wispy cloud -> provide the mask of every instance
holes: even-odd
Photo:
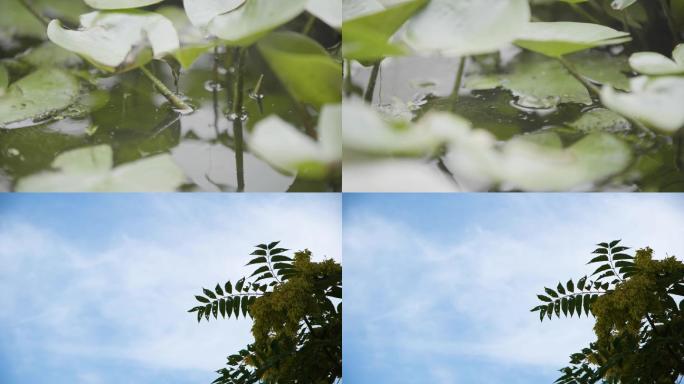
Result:
[[[555,371],[566,363],[569,355],[589,342],[593,338],[590,319],[562,319],[540,324],[537,316],[529,312],[541,288],[591,272],[585,264],[595,242],[621,238],[632,247],[652,246],[661,257],[667,252],[682,255],[684,251],[681,229],[684,224],[684,200],[670,196],[576,195],[571,198],[554,195],[497,195],[463,217],[464,208],[476,203],[473,197],[428,195],[422,203],[413,197],[370,195],[362,201],[363,209],[345,206],[345,354],[357,356],[348,361],[346,372],[353,376],[373,371],[392,376],[395,382],[411,382],[412,377],[391,367],[402,366],[420,367],[425,382],[460,382],[474,363],[488,372],[504,369],[507,383],[531,370],[536,371],[536,378],[554,378]],[[431,220],[436,214],[445,215],[445,206],[454,213],[454,226]],[[404,207],[403,212],[384,208],[388,201]],[[462,381],[472,383],[493,382],[489,376]],[[402,199],[417,206],[403,205]],[[372,209],[374,199],[379,209]]]

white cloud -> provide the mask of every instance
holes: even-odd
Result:
[[[131,213],[131,230],[113,234],[116,242],[106,242],[95,250],[76,244],[58,230],[45,228],[38,222],[28,223],[4,219],[0,229],[0,307],[0,323],[12,344],[2,347],[12,351],[19,365],[31,370],[35,351],[49,352],[55,361],[105,359],[134,361],[151,368],[204,371],[210,377],[225,364],[225,357],[251,342],[250,320],[221,320],[198,324],[194,316],[185,312],[196,304],[193,295],[201,293],[201,287],[211,288],[230,279],[234,281],[251,270],[244,267],[255,244],[280,239],[285,247],[296,250],[308,247],[319,260],[326,256],[341,260],[341,229],[339,204],[335,198],[309,201],[303,198],[261,197],[226,199],[191,197],[168,198],[163,194],[145,199],[148,206],[142,209],[148,228],[140,232]],[[79,379],[83,382],[111,382],[85,369]],[[108,231],[107,223],[98,223],[104,232]]]
[[[379,364],[386,358],[389,350],[412,359],[418,356],[451,356],[455,359],[483,358],[499,364],[541,369],[551,374],[568,362],[568,355],[582,348],[593,338],[591,319],[556,319],[540,323],[537,315],[528,311],[537,304],[536,294],[544,288],[592,272],[586,263],[595,243],[622,238],[625,244],[637,248],[650,245],[661,258],[667,253],[684,256],[684,241],[680,235],[684,222],[684,201],[661,195],[574,195],[496,195],[487,221],[479,218],[455,228],[427,228],[424,223],[430,215],[427,203],[421,217],[416,217],[414,223],[404,222],[369,211],[357,212],[346,206],[344,246],[346,260],[345,267],[346,330],[352,329],[361,344],[368,348],[369,364]],[[434,381],[439,382],[450,370],[431,361]],[[468,204],[467,197],[452,196],[454,211],[458,216],[457,206]],[[426,195],[425,199],[434,199],[436,195]]]

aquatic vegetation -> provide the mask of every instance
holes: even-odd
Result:
[[[284,121],[287,132],[305,136],[303,154],[310,145],[328,147],[316,130],[315,120],[323,117],[326,106],[341,103],[342,68],[339,58],[342,0],[338,1],[302,0],[283,2],[264,0],[134,0],[40,1],[8,0],[0,21],[0,176],[12,189],[97,190],[217,190],[232,191],[257,190],[338,190],[340,186],[340,161],[329,156],[318,172],[300,172],[299,167],[268,166],[269,154],[259,153],[258,158],[249,153],[253,129],[262,121]],[[90,185],[91,176],[73,171],[78,166],[56,167],[61,154],[106,147],[111,153],[108,167],[85,166],[102,174],[106,168],[118,175],[116,184],[108,181]],[[134,172],[116,172],[144,165],[153,173],[155,163],[163,173],[171,167],[159,162],[144,162],[162,155],[182,173],[181,181],[170,183],[150,176],[145,184]],[[261,137],[258,141],[275,150],[282,146],[274,136]],[[38,176],[51,178],[48,188],[34,182]],[[228,163],[216,165],[216,155]],[[68,182],[73,184],[59,187],[58,181]],[[69,157],[86,163],[85,157]],[[119,178],[131,177],[130,183]]]
[[[346,189],[360,191],[382,190],[541,191],[591,190],[676,191],[684,190],[683,118],[680,106],[684,90],[681,42],[684,38],[683,6],[680,1],[567,1],[545,0],[483,2],[467,0],[393,1],[358,2],[345,1],[342,56],[346,59],[343,108],[344,181]]]

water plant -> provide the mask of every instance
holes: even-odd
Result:
[[[407,177],[387,177],[387,169],[401,170],[400,163],[430,169],[427,185],[445,187],[444,178],[450,180],[446,190],[512,190],[549,191],[586,190],[676,191],[684,189],[682,138],[684,123],[678,104],[682,97],[681,41],[684,33],[683,3],[679,0],[654,2],[593,0],[589,1],[531,0],[482,2],[466,0],[394,1],[359,2],[350,0],[345,2],[342,55],[346,59],[343,111],[344,178],[351,191],[422,189]],[[369,181],[374,178],[397,181],[391,186]],[[362,172],[368,185],[355,183]],[[375,168],[382,170],[383,174],[368,171]]]
[[[186,121],[214,127],[214,138],[209,138],[201,129],[191,128],[193,135],[164,142],[172,145],[162,150],[142,150],[133,160],[171,150],[188,140],[208,140],[234,153],[235,178],[231,185],[223,185],[224,175],[207,175],[208,185],[191,174],[179,188],[192,188],[193,183],[223,190],[248,190],[245,173],[256,160],[251,154],[249,135],[259,120],[277,116],[318,143],[316,120],[324,107],[339,105],[342,71],[338,56],[341,22],[341,1],[302,0],[283,2],[264,0],[139,0],[88,0],[83,2],[59,1],[48,3],[38,0],[9,0],[9,12],[27,19],[31,28],[15,27],[12,20],[0,18],[0,28],[19,49],[16,53],[4,50],[0,64],[0,135],[15,136],[10,131],[21,128],[25,132],[34,127],[53,125],[60,121],[91,119],[116,101],[111,94],[123,85],[120,105],[105,118],[109,123],[88,123],[82,130],[83,148],[106,144],[114,151],[114,166],[125,159],[118,155],[119,145],[110,138],[123,134],[122,127],[109,124],[121,111],[125,116],[132,109],[144,110],[140,103],[133,105],[129,100],[142,94],[139,86],[152,86],[168,103],[163,105],[150,93],[144,104],[154,106],[152,111],[133,117],[140,120],[155,120],[150,140],[159,143],[159,133],[176,134],[168,131]],[[291,167],[274,167],[296,189],[317,184],[316,189],[339,189],[341,153],[337,158],[326,157],[320,172],[307,173]],[[203,111],[205,98],[196,91],[211,91],[213,122]],[[21,172],[11,179],[15,187],[23,177],[45,174],[45,168]],[[222,102],[218,96],[227,93],[225,116],[229,127],[221,128]],[[38,157],[10,146],[10,155]],[[118,124],[142,133],[142,129],[120,120]],[[37,47],[33,41],[23,42],[24,37],[48,41]],[[210,79],[197,80],[193,73],[207,73]],[[297,153],[299,148],[291,147],[279,151]],[[58,153],[42,161],[47,167]],[[259,151],[258,156],[267,162],[269,155]],[[139,85],[138,74],[149,81]],[[180,167],[187,173],[190,165]]]

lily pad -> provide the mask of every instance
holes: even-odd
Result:
[[[146,47],[151,47],[155,58],[160,58],[180,48],[178,35],[171,21],[159,14],[133,10],[123,12],[103,12],[97,11],[82,15],[80,19],[83,28],[79,30],[69,30],[64,28],[58,20],[52,20],[48,26],[48,37],[56,44],[70,51],[77,53],[101,68],[112,72],[122,68],[129,69],[143,64],[152,58],[145,55]]]
[[[325,49],[314,40],[304,35],[293,32],[275,32],[258,42],[257,46],[271,68],[295,99],[319,107],[325,104],[341,103],[342,70],[341,65],[331,58]]]
[[[567,71],[558,61],[530,52],[522,52],[510,63],[507,74],[468,77],[464,86],[474,90],[488,89],[500,87],[510,90],[517,99],[516,104],[524,108],[537,109],[548,109],[562,103],[572,103],[591,104],[592,100],[586,88]]]
[[[341,107],[337,105],[326,105],[321,112],[318,128],[318,141],[314,140],[293,126],[274,115],[266,118],[257,123],[249,141],[250,150],[273,166],[288,173],[295,173],[300,177],[308,179],[322,179],[328,176],[330,172],[341,160],[342,155],[341,134]]]
[[[110,10],[123,9],[138,8],[147,6],[159,3],[165,0],[84,0],[86,4],[93,8],[103,10]]]
[[[34,67],[60,67],[65,68],[78,66],[83,63],[83,60],[77,55],[49,41],[47,41],[35,47],[34,47],[17,57],[17,59]]]
[[[633,54],[629,59],[630,66],[637,72],[647,75],[671,75],[684,74],[684,44],[679,44],[674,48],[672,55],[672,59],[668,58],[661,54],[654,52],[638,52]]]
[[[196,27],[206,27],[215,16],[232,11],[241,6],[247,1],[245,0],[183,0],[183,6],[188,18]]]
[[[516,37],[515,44],[521,47],[552,57],[560,57],[564,55],[594,47],[624,43],[631,40],[629,33],[618,31],[602,25],[588,23],[568,22],[533,22],[527,24],[523,31]]]
[[[17,192],[153,192],[175,191],[185,180],[184,174],[173,161],[171,156],[167,154],[159,155],[125,164],[112,168],[112,149],[107,145],[100,145],[92,147],[82,148],[66,152],[56,157],[52,164],[54,171],[40,173],[20,179],[15,188]]]
[[[360,5],[356,2],[344,3],[345,7],[351,6],[353,10],[345,10],[344,14],[353,18],[345,18],[342,26],[343,42],[342,50],[344,58],[366,62],[373,62],[388,56],[402,55],[406,52],[404,48],[388,41],[404,23],[428,2],[427,0],[408,0],[388,7],[376,2],[369,2],[370,5]]]
[[[248,46],[254,43],[273,29],[292,20],[304,11],[307,5],[307,0],[292,0],[284,1],[262,0],[249,0],[243,5],[229,12],[214,17],[209,24],[209,31],[216,36],[233,46]]]
[[[601,91],[601,101],[607,107],[627,117],[640,121],[648,126],[662,131],[666,133],[674,133],[684,126],[684,108],[682,108],[682,100],[684,100],[684,77],[664,77],[650,78],[642,76],[631,79],[631,92],[625,93],[616,92],[612,87],[604,86]]]
[[[429,4],[407,23],[403,39],[410,47],[419,52],[428,53],[434,52],[450,56],[473,55],[493,52],[512,42],[515,37],[525,29],[530,17],[530,8],[527,0],[431,0]]]
[[[0,16],[0,36],[7,36],[11,37],[15,36],[30,37],[40,39],[44,39],[46,35],[44,25],[22,5],[20,0],[2,0]],[[32,5],[43,14],[72,23],[77,23],[79,15],[91,11],[82,1],[66,0],[31,0]]]
[[[610,110],[603,108],[595,108],[582,114],[580,118],[568,125],[582,132],[590,133],[595,132],[624,133],[627,132],[632,128],[630,122],[622,116]]]
[[[309,0],[306,7],[306,10],[324,22],[332,28],[339,29],[342,27],[342,0]]]
[[[78,99],[80,87],[78,80],[73,76],[64,71],[54,68],[47,68],[38,70],[14,82],[0,98],[0,127],[6,127],[11,124],[29,119],[40,119],[45,118],[51,114],[62,110],[68,107]]]

